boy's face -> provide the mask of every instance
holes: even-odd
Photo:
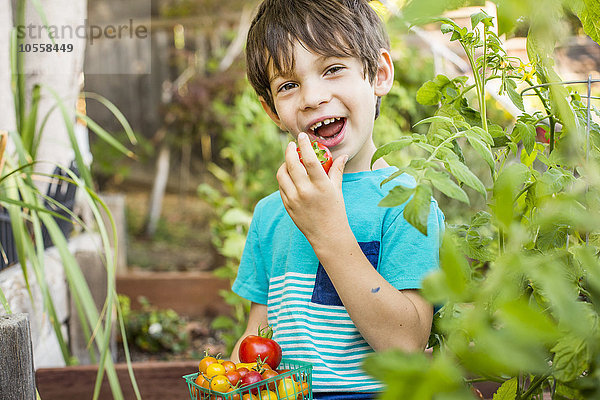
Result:
[[[262,104],[268,114],[281,129],[289,132],[296,138],[300,132],[306,132],[312,140],[316,140],[329,147],[334,158],[347,153],[349,157],[344,172],[357,172],[369,169],[371,157],[375,149],[372,139],[372,135],[377,97],[385,95],[390,89],[393,82],[393,68],[390,55],[385,49],[381,53],[378,72],[372,84],[364,73],[363,66],[359,59],[350,57],[325,57],[305,49],[300,43],[296,42],[294,46],[295,65],[293,70],[284,76],[270,68],[270,86],[276,111],[271,109],[262,98]]]

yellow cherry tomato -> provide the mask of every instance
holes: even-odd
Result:
[[[279,400],[296,400],[296,396],[297,392],[296,388],[296,384],[292,378],[286,378],[278,382],[277,391],[279,396]]]
[[[225,367],[222,364],[218,363],[215,363],[208,365],[206,370],[206,374],[208,377],[212,377],[218,375],[224,375],[226,371]]]
[[[215,363],[219,362],[218,361],[215,357],[209,356],[205,356],[199,363],[199,371],[203,373],[206,373],[207,367],[212,364]]]
[[[229,381],[225,375],[217,375],[213,377],[212,378],[210,382],[210,389],[211,389],[218,392],[226,392],[231,386]]]
[[[275,392],[268,390],[262,390],[260,393],[259,399],[264,400],[278,400],[277,394]]]

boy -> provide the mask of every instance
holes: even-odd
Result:
[[[388,39],[381,21],[365,0],[264,0],[249,30],[246,50],[248,76],[265,111],[280,128],[291,133],[298,140],[287,145],[284,164],[276,172],[280,190],[263,199],[257,204],[233,291],[252,302],[247,329],[244,335],[256,334],[258,326],[271,325],[285,357],[313,363],[313,392],[316,399],[366,399],[383,390],[382,384],[361,370],[362,360],[374,351],[398,348],[409,351],[423,351],[431,329],[433,309],[419,294],[420,281],[430,269],[437,267],[440,236],[443,228],[443,216],[432,198],[427,237],[421,234],[403,219],[403,206],[392,208],[377,207],[379,202],[396,184],[414,185],[414,180],[405,174],[380,188],[380,182],[396,170],[380,159],[370,168],[370,160],[376,149],[372,139],[373,126],[378,110],[380,97],[388,93],[393,83],[393,70]],[[327,175],[309,145],[311,140],[317,140],[330,148],[335,161]],[[237,359],[238,342],[231,357]],[[297,146],[305,164],[299,161]]]

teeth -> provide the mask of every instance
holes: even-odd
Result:
[[[331,118],[320,121],[311,126],[310,129],[314,131],[313,132],[320,127],[324,125],[327,125],[331,123],[341,119],[340,117],[335,117],[337,118]]]

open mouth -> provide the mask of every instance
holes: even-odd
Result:
[[[342,131],[344,127],[346,122],[346,118],[342,117],[334,117],[325,119],[314,124],[309,128],[309,132],[316,137],[322,139],[326,140],[330,140],[334,138]]]

